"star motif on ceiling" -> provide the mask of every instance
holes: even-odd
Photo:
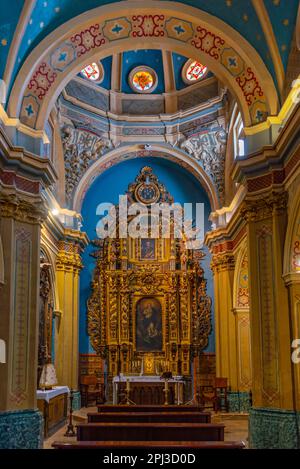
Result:
[[[67,56],[67,53],[61,53],[58,59],[59,62],[65,61]]]
[[[119,34],[119,32],[123,30],[123,27],[117,24],[112,28],[112,31],[118,34]]]
[[[185,30],[180,24],[174,27],[174,28],[178,35],[179,35],[185,32]]]
[[[30,117],[33,113],[34,115],[34,112],[31,104],[29,104],[25,109],[27,113],[27,115]]]

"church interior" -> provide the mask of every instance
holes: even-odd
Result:
[[[17,449],[127,448],[174,447],[201,449],[300,449],[300,13],[299,0],[123,0],[36,0],[0,1],[0,448]],[[176,232],[175,207],[192,207],[187,224],[197,236],[196,248],[181,225]],[[118,219],[107,237],[102,236],[108,214]],[[164,207],[171,216],[148,215],[153,207]],[[167,237],[162,230],[168,223],[172,229]],[[136,206],[143,215],[135,222]],[[198,214],[202,224],[194,228]],[[120,219],[126,207],[126,219]]]

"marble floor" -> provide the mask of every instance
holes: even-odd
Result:
[[[212,413],[212,422],[225,424],[225,441],[243,441],[248,448],[248,414],[226,413]],[[52,443],[55,441],[75,441],[77,437],[68,437],[64,436],[67,426],[64,426],[51,436],[44,441],[44,449],[52,449]],[[74,412],[74,425],[81,422],[86,422],[87,418],[86,416],[88,412],[97,412],[97,407],[90,407],[88,408],[83,408],[78,411]]]

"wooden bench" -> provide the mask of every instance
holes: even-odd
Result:
[[[153,405],[102,405],[98,406],[98,413],[111,412],[198,412],[204,410],[200,406],[190,405],[192,406],[186,405]]]
[[[89,423],[77,425],[77,441],[161,441],[165,441],[167,436],[167,440],[174,441],[188,440],[191,441],[224,441],[224,424],[198,423],[168,423],[164,422],[158,423],[124,423],[126,422],[116,423],[108,422],[106,423]]]
[[[211,414],[208,412],[164,412],[160,413],[142,412],[114,412],[112,413],[88,413],[87,415],[89,423],[113,422],[151,422],[165,422],[172,423],[170,422],[193,423],[211,423]]]
[[[56,449],[103,449],[107,450],[126,449],[132,449],[149,450],[149,448],[162,449],[166,448],[173,449],[182,449],[186,450],[193,449],[244,449],[245,445],[243,441],[235,441],[231,442],[227,441],[102,441],[90,441],[62,442],[56,441],[51,445]]]

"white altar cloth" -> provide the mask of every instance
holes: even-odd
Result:
[[[121,374],[113,377],[113,404],[118,404],[118,387],[119,383],[126,382],[133,383],[131,382],[145,383],[149,382],[150,383],[160,382],[164,383],[166,381],[158,375],[127,375]],[[178,405],[183,403],[183,391],[182,387],[184,381],[182,376],[174,376],[168,380],[168,383],[176,383],[176,389],[175,387],[176,396],[175,398]]]
[[[164,382],[164,378],[163,380],[159,375],[125,375],[121,374],[119,375],[118,375],[113,378],[113,382],[117,383],[118,382],[127,382],[125,381],[134,382],[146,382],[144,383],[151,382]],[[173,376],[172,378],[167,381],[170,382],[176,382],[181,381],[183,380],[182,376]]]
[[[37,390],[37,399],[42,399],[49,403],[50,399],[51,399],[59,395],[67,393],[69,394],[70,391],[68,387],[66,386],[56,386],[51,389],[52,390],[48,390],[42,391],[44,390]]]

